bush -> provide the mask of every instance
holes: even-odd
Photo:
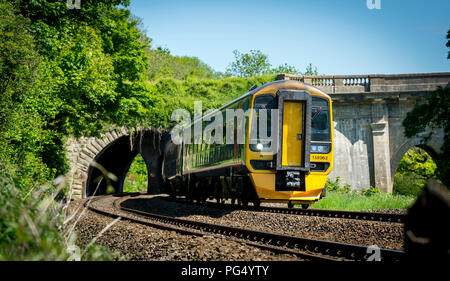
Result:
[[[393,192],[394,194],[409,195],[418,196],[419,194],[426,184],[427,180],[420,176],[412,172],[406,172],[404,173],[396,173],[394,179],[394,185]]]
[[[376,194],[380,194],[381,192],[381,190],[379,188],[375,187],[371,187],[369,188],[361,191],[361,195],[368,196],[368,197],[372,196]]]
[[[59,260],[114,260],[119,258],[117,254],[112,254],[104,248],[94,245],[87,248],[82,248],[75,244],[76,235],[71,229],[66,220],[67,204],[62,201],[58,202],[54,199],[64,187],[63,182],[55,186],[50,184],[29,189],[18,188],[13,177],[14,173],[8,165],[0,161],[0,260]]]
[[[255,85],[261,85],[275,80],[275,76],[271,75],[257,77],[241,78],[231,77],[211,80],[203,79],[191,78],[184,80],[178,80],[171,78],[164,78],[151,82],[147,82],[147,87],[151,96],[158,100],[158,107],[153,108],[152,113],[153,118],[149,118],[148,124],[144,122],[143,126],[150,126],[161,125],[162,127],[169,128],[175,124],[170,121],[172,112],[176,109],[185,109],[189,111],[193,114],[194,110],[193,105],[195,101],[202,101],[202,107],[203,111],[218,108],[248,92],[249,88]]]

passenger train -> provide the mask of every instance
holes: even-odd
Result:
[[[333,158],[332,101],[329,95],[308,84],[292,80],[279,80],[252,88],[245,94],[209,114],[193,121],[183,129],[193,131],[199,121],[204,129],[213,119],[210,115],[221,114],[225,121],[227,109],[239,109],[249,113],[244,116],[243,122],[232,121],[235,133],[240,129],[245,132],[244,141],[239,143],[234,135],[234,142],[228,143],[223,132],[224,143],[210,143],[202,137],[196,141],[183,141],[179,144],[170,139],[164,146],[162,172],[165,191],[172,196],[185,196],[188,200],[202,202],[208,199],[215,199],[219,202],[229,201],[246,205],[250,202],[257,206],[262,202],[286,203],[290,207],[297,205],[307,208],[326,194],[326,180],[333,167]],[[268,121],[267,132],[254,134],[264,121]],[[272,115],[277,117],[278,125],[273,132]],[[266,120],[260,120],[261,109],[266,111]],[[262,136],[271,136],[270,141]]]

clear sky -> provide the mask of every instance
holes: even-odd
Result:
[[[366,0],[340,0],[255,1],[235,0],[213,1],[131,0],[130,12],[141,18],[154,47],[160,46],[169,48],[172,54],[180,56],[196,56],[217,71],[223,71],[234,58],[232,51],[236,49],[243,53],[253,49],[258,49],[268,56],[273,67],[286,62],[303,71],[309,62],[318,67],[319,74],[381,74],[443,72],[450,72],[450,60],[447,60],[446,34],[450,26],[450,0],[380,0],[381,9],[367,9]]]

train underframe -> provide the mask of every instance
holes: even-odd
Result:
[[[261,202],[283,203],[287,203],[288,207],[294,207],[294,205],[301,205],[303,209],[308,207],[326,194],[323,189],[313,190],[310,192],[302,192],[303,196],[310,194],[315,196],[306,197],[304,200],[292,197],[291,201],[286,195],[282,198],[278,196],[268,196],[268,198],[260,198],[257,191],[258,187],[255,188],[255,184],[250,174],[229,173],[227,175],[213,176],[203,176],[196,174],[192,174],[177,177],[167,181],[165,187],[167,192],[172,198],[181,197],[185,197],[187,201],[192,202],[204,203],[208,200],[215,200],[219,203],[223,203],[230,199],[231,204],[237,204],[246,206],[250,203],[258,207]]]

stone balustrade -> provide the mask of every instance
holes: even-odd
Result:
[[[439,86],[445,87],[450,79],[450,72],[442,73],[401,74],[389,75],[376,74],[364,75],[302,75],[280,74],[277,76],[277,80],[297,80],[314,86],[329,94],[367,93],[414,92],[428,92],[435,89]]]

